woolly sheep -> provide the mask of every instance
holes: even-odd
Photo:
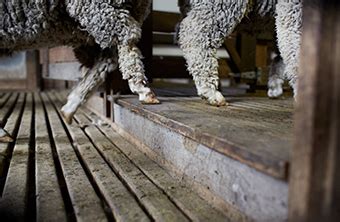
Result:
[[[140,50],[135,46],[141,35],[141,24],[149,12],[151,0],[118,0],[102,1],[80,0],[35,0],[27,1],[20,0],[16,1],[0,1],[0,55],[8,55],[15,51],[45,47],[52,47],[62,45],[72,46],[76,56],[85,69],[82,79],[69,95],[67,102],[62,108],[61,112],[67,122],[71,123],[73,116],[77,109],[105,79],[106,75],[119,65],[123,78],[127,80],[131,90],[139,95],[139,100],[145,103],[159,103],[151,89],[146,86],[147,80],[144,74],[144,70]],[[0,141],[7,142],[11,140],[6,131],[0,127]]]
[[[251,13],[263,17],[269,16],[275,18],[276,31],[278,48],[282,59],[276,58],[271,66],[270,75],[268,85],[269,89],[268,94],[271,97],[279,97],[282,93],[282,89],[283,79],[287,78],[294,91],[295,96],[297,93],[297,80],[299,57],[302,20],[302,0],[231,0],[227,1],[217,0],[179,0],[179,5],[182,13],[185,17],[180,24],[179,37],[179,43],[183,51],[187,63],[188,69],[195,82],[198,94],[212,105],[221,106],[226,104],[225,99],[218,90],[218,63],[216,54],[216,50],[221,46],[223,39],[230,35],[243,18]]]

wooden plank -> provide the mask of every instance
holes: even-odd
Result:
[[[66,221],[67,219],[63,198],[61,192],[58,181],[55,164],[54,163],[53,154],[48,131],[43,104],[38,93],[35,93],[35,140],[35,169],[36,203],[37,221],[46,221],[48,217],[48,221]],[[53,216],[50,215],[53,211]]]
[[[26,100],[25,110],[23,114],[22,121],[20,126],[19,131],[14,148],[7,176],[5,185],[0,202],[0,208],[7,217],[11,217],[17,221],[23,221],[27,215],[27,211],[28,186],[27,188],[28,180],[28,172],[30,144],[31,130],[32,108],[32,94],[28,94]]]
[[[231,106],[223,108],[212,107],[200,102],[198,98],[186,100],[182,98],[167,97],[161,98],[162,106],[149,106],[141,105],[136,98],[127,96],[122,99],[115,101],[120,105],[138,114],[207,146],[223,154],[233,158],[272,176],[282,179],[286,179],[287,175],[287,167],[289,160],[290,145],[292,141],[292,112],[263,109],[249,110],[246,105],[243,110],[232,108],[236,104],[240,101],[246,102],[251,100],[244,98],[229,99]]]
[[[49,76],[47,77],[48,79],[63,80],[75,81],[82,77],[82,74],[80,70],[80,66],[81,66],[79,62],[67,62],[63,63],[50,63],[49,66]]]
[[[14,80],[8,79],[4,79],[0,81],[0,89],[3,91],[23,90],[26,90],[27,79],[20,79]]]
[[[171,199],[194,221],[229,221],[228,217],[215,209],[204,200],[196,194],[188,187],[172,177],[162,168],[128,142],[111,128],[106,126],[99,126],[100,129],[106,136],[114,144],[131,160],[142,170],[144,174],[148,176],[157,186],[164,190]],[[242,221],[242,216],[234,214],[235,218],[229,218],[233,221]],[[92,117],[89,110],[82,109],[83,114],[90,118]],[[97,120],[92,119],[92,123]],[[224,212],[229,214],[230,217],[230,212]]]
[[[1,108],[5,105],[8,100],[12,95],[12,93],[4,93],[4,95],[5,96],[1,97],[0,102],[0,108]]]
[[[60,119],[56,111],[44,93],[43,92],[42,97],[45,104],[56,149],[66,183],[77,220],[82,221],[107,221],[106,216],[102,207],[102,203],[92,186],[84,170],[81,165],[68,137]]]
[[[111,169],[109,165],[105,161],[97,151],[92,143],[86,135],[81,129],[79,125],[68,125],[67,127],[71,135],[75,145],[75,147],[80,154],[83,161],[93,177],[100,190],[107,202],[111,209],[114,216],[117,221],[150,221],[147,215],[139,205],[135,198],[124,185]],[[55,104],[59,104],[56,100],[52,93],[50,96],[55,103]],[[92,140],[96,140],[96,138],[92,138]]]
[[[156,222],[157,221],[188,221],[188,218],[177,208],[175,204],[169,201],[169,197],[146,177],[137,166],[131,163],[131,161],[94,126],[90,124],[89,120],[82,114],[78,114],[74,116],[79,124],[88,126],[85,129],[86,134],[90,137],[101,154],[114,170],[128,185],[129,187],[135,194],[139,200],[145,207]]]
[[[16,136],[16,133],[19,127],[19,123],[21,112],[22,111],[25,97],[24,93],[21,93],[17,101],[16,106],[13,111],[11,115],[8,119],[6,124],[4,128],[8,132],[13,136]],[[0,178],[4,180],[4,174],[7,167],[8,161],[8,157],[12,144],[4,143],[0,143]]]
[[[57,63],[72,62],[76,62],[77,60],[73,52],[72,48],[68,47],[57,47],[49,49],[49,63]]]
[[[339,135],[340,125],[340,72],[340,17],[339,12],[340,4],[338,0],[319,1],[311,0],[305,0],[303,11],[304,16],[299,82],[299,92],[295,120],[295,142],[292,154],[292,161],[290,181],[289,206],[289,221],[339,221],[340,215],[340,177],[339,173],[340,163],[340,139]]]
[[[12,95],[7,102],[0,110],[0,126],[2,126],[6,123],[8,116],[9,116],[12,109],[15,105],[16,100],[18,96],[18,94],[16,93]]]
[[[40,83],[41,75],[39,65],[39,56],[38,51],[27,51],[26,54],[26,70],[27,74],[26,81],[27,81],[26,86],[26,90],[37,90],[41,88]]]

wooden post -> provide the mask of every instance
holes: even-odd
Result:
[[[34,50],[35,51],[27,51],[26,54],[26,58],[27,74],[26,89],[29,90],[34,91],[40,89],[41,78],[41,74],[39,62],[39,55],[38,51]]]
[[[296,138],[291,160],[289,203],[289,221],[338,221],[340,217],[340,121],[340,19],[340,0],[304,0],[304,11],[303,34],[299,88],[299,93],[295,119],[295,132]]]

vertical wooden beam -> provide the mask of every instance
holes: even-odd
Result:
[[[314,221],[337,221],[340,217],[340,177],[339,173],[340,165],[340,45],[340,0],[304,0],[304,10],[303,35],[299,84],[299,92],[295,120],[295,132],[296,138],[291,160],[289,203],[289,221],[309,222]]]
[[[39,61],[39,55],[38,51],[34,50],[35,51],[28,51],[26,52],[26,56],[27,76],[27,80],[26,89],[29,90],[36,90],[40,89],[41,75]]]

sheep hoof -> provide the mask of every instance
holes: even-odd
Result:
[[[216,92],[214,96],[209,98],[208,99],[208,103],[213,106],[220,107],[220,106],[224,106],[228,105],[228,104],[223,96],[220,92]]]
[[[71,125],[72,124],[74,112],[71,113],[63,111],[63,109],[59,112],[61,112],[63,118],[68,125]]]
[[[279,79],[275,79],[277,80],[273,80],[268,83],[268,88],[269,88],[267,93],[268,97],[272,99],[276,99],[282,96],[283,92],[282,86],[283,82],[283,80]]]
[[[141,100],[141,103],[144,104],[160,104],[160,102],[156,97],[156,96],[153,92],[149,92],[143,100]]]
[[[14,141],[14,140],[8,133],[8,132],[3,129],[0,129],[0,143],[10,143]]]

